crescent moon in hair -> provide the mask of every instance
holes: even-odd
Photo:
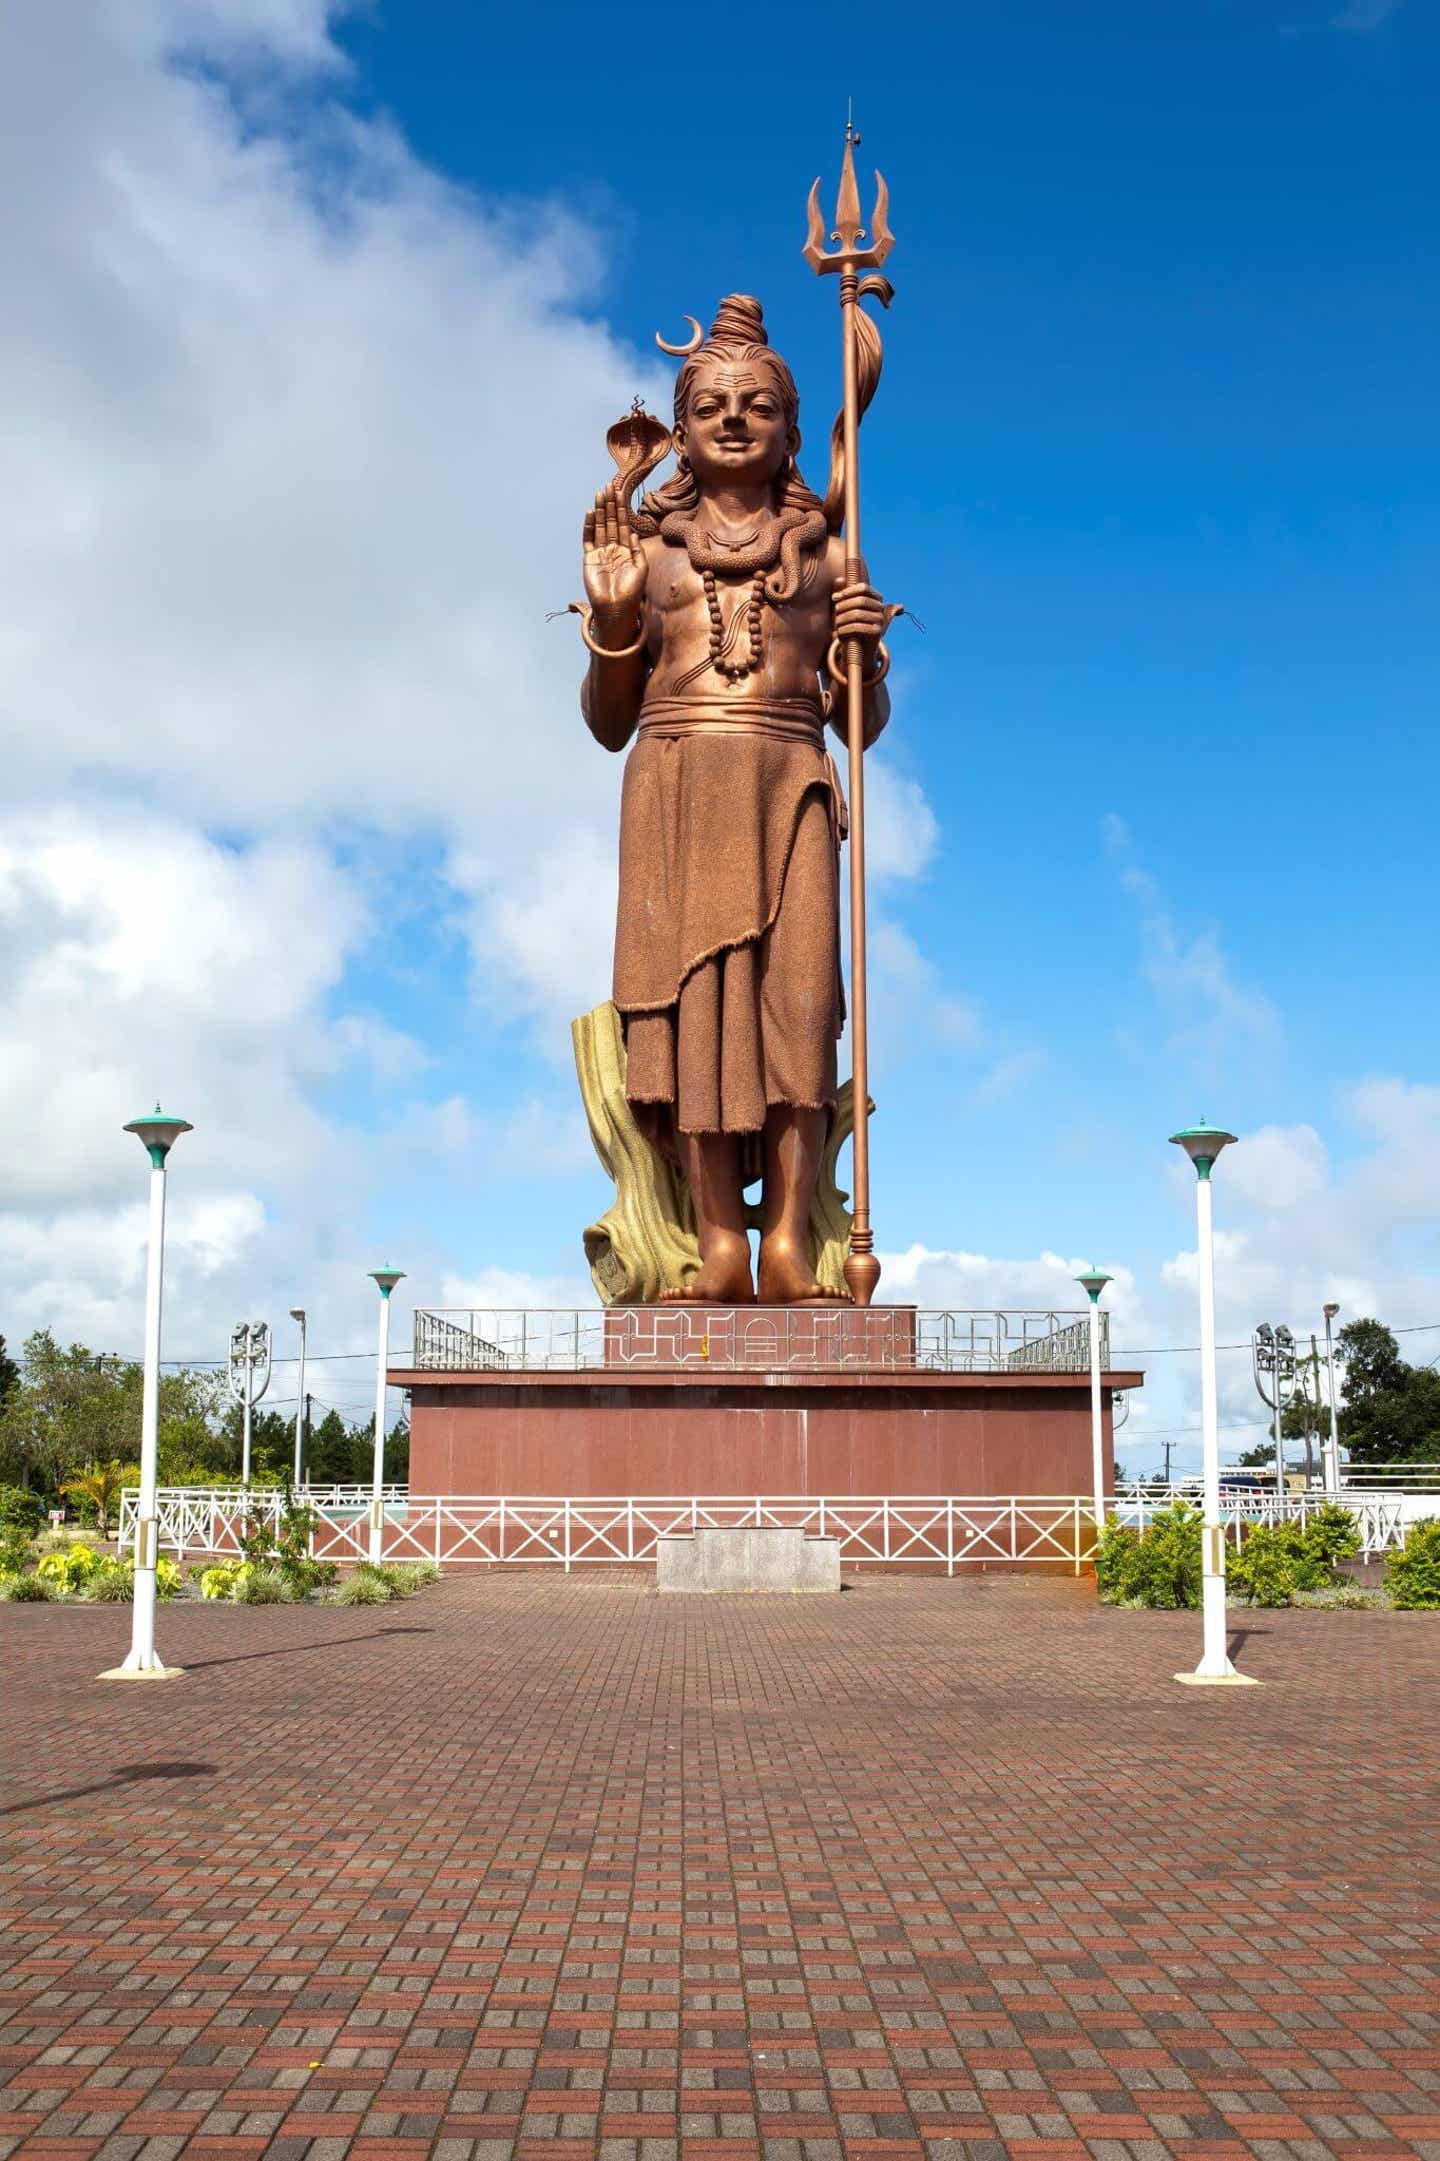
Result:
[[[684,359],[693,355],[703,343],[703,333],[699,320],[687,314],[682,317],[691,327],[691,337],[681,344],[668,343],[657,331],[654,341],[662,351],[674,357]]]

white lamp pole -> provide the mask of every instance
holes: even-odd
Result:
[[[1105,1514],[1105,1492],[1101,1382],[1101,1355],[1099,1301],[1100,1294],[1111,1279],[1107,1273],[1093,1269],[1076,1278],[1089,1296],[1089,1344],[1090,1366],[1093,1500],[1097,1542],[1104,1526]]]
[[[1340,1310],[1337,1302],[1325,1303],[1323,1310],[1325,1322],[1327,1377],[1329,1401],[1329,1459],[1326,1482],[1328,1493],[1337,1494],[1341,1490],[1337,1411],[1332,1332],[1332,1322]]]
[[[1171,1141],[1185,1150],[1197,1171],[1197,1196],[1203,1467],[1202,1578],[1203,1646],[1201,1662],[1195,1671],[1176,1675],[1175,1680],[1192,1685],[1253,1685],[1251,1677],[1238,1674],[1228,1657],[1225,1597],[1225,1545],[1219,1498],[1218,1398],[1216,1359],[1211,1171],[1218,1155],[1236,1136],[1203,1124],[1171,1136]]]
[[[189,1122],[163,1114],[158,1103],[153,1113],[130,1121],[123,1130],[137,1134],[151,1159],[139,1500],[135,1536],[135,1568],[131,1647],[121,1666],[99,1676],[105,1679],[163,1679],[182,1670],[164,1667],[155,1649],[156,1567],[158,1556],[158,1525],[156,1517],[159,1377],[162,1313],[163,1267],[167,1155],[179,1135],[193,1129]]]
[[[370,1516],[369,1555],[372,1562],[379,1563],[382,1554],[384,1511],[383,1497],[389,1318],[391,1293],[404,1272],[385,1267],[370,1272],[381,1293],[379,1325],[372,1492]]]
[[[297,1493],[302,1484],[305,1399],[307,1315],[303,1308],[290,1309],[291,1318],[298,1323],[300,1335],[297,1408],[296,1412],[293,1486]]]

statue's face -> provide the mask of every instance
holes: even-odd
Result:
[[[798,442],[771,370],[759,359],[733,360],[720,356],[701,361],[691,390],[684,427],[677,430],[677,441],[688,459],[698,487],[773,480]]]

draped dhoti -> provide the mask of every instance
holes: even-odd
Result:
[[[743,1141],[747,1178],[758,1175],[760,1134],[769,1107],[835,1108],[837,1041],[843,1022],[838,933],[838,848],[845,818],[837,775],[824,746],[819,706],[804,699],[751,702],[695,697],[647,702],[623,780],[614,992],[627,1048],[627,1095],[643,1132],[672,1153],[677,1133],[731,1133]]]

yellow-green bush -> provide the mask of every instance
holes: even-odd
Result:
[[[85,1544],[74,1544],[66,1548],[44,1554],[37,1564],[36,1574],[54,1589],[62,1593],[71,1593],[79,1590],[104,1567],[114,1565]]]
[[[1395,1606],[1407,1610],[1440,1609],[1440,1518],[1426,1518],[1410,1526],[1402,1549],[1386,1555],[1386,1587]]]

